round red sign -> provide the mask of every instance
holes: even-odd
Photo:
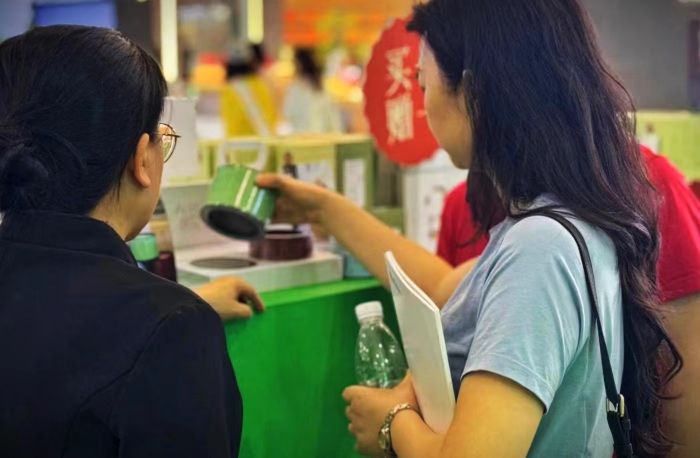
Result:
[[[364,110],[372,133],[380,150],[396,163],[407,165],[414,165],[432,157],[439,146],[429,129],[424,109],[423,96],[415,76],[419,57],[420,37],[406,30],[407,20],[395,19],[383,32],[378,42],[374,45],[371,57],[367,65],[364,89],[365,105]]]

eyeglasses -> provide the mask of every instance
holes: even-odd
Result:
[[[176,134],[174,129],[171,125],[164,123],[159,123],[159,134],[161,138],[162,144],[163,156],[164,162],[168,161],[174,153],[177,141],[181,136]]]

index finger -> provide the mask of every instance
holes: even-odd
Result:
[[[253,309],[258,312],[263,312],[265,308],[264,304],[261,298],[253,286],[244,281],[241,280],[239,284],[239,295],[246,299],[250,302]]]
[[[257,176],[256,180],[256,184],[261,187],[265,188],[283,190],[285,183],[285,176],[279,174],[269,173],[262,173]]]

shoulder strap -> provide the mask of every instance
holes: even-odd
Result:
[[[591,304],[592,314],[597,330],[607,402],[607,421],[613,437],[615,450],[618,458],[630,458],[634,456],[631,440],[631,422],[625,406],[624,398],[617,389],[607,346],[604,335],[600,317],[592,264],[585,240],[575,225],[559,212],[555,211],[551,208],[535,210],[522,214],[522,218],[534,216],[542,216],[550,218],[562,225],[573,237],[577,245],[582,260],[587,289]]]

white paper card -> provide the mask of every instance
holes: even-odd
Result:
[[[430,428],[439,433],[445,433],[452,421],[455,405],[455,399],[447,357],[446,348],[439,310],[429,297],[409,279],[400,267],[392,253],[388,251],[385,256],[391,288],[407,361],[410,370],[417,399],[424,419]]]

